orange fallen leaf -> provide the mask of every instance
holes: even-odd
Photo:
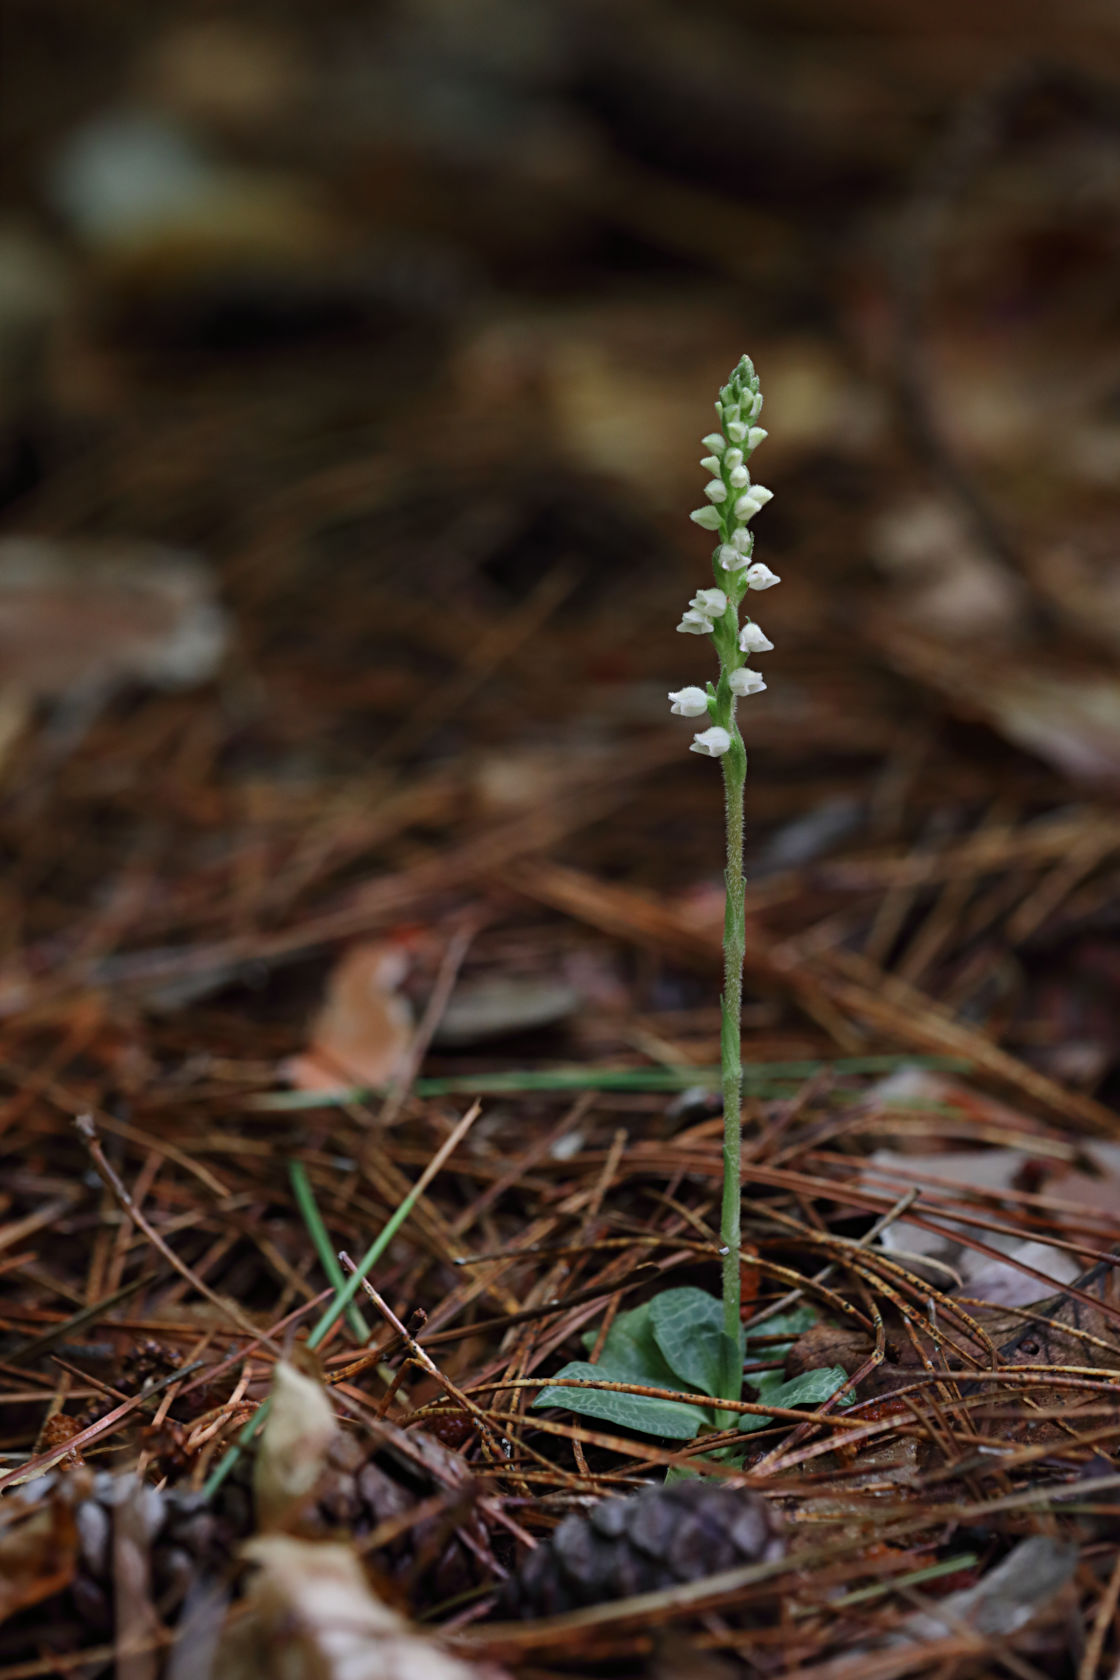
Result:
[[[328,981],[325,1002],[312,1022],[308,1049],[285,1065],[284,1073],[291,1083],[304,1090],[330,1091],[356,1085],[380,1088],[389,1084],[403,1067],[412,1038],[412,1012],[408,1002],[397,990],[409,969],[409,956],[400,944],[382,941],[355,944],[341,957]]]

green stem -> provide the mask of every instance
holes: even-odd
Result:
[[[728,1369],[725,1373],[724,1399],[740,1399],[743,1375],[738,1354],[741,1330],[741,1118],[742,1096],[741,1031],[742,979],[745,951],[745,923],[743,863],[744,837],[744,797],[747,762],[744,745],[734,719],[732,701],[727,722],[733,744],[722,760],[725,790],[727,852],[724,945],[724,988],[721,1003],[721,1081],[724,1121],[721,1245],[723,1254],[722,1295]]]

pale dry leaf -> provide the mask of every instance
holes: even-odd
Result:
[[[882,1233],[882,1247],[921,1275],[924,1261],[934,1263],[928,1275],[944,1287],[946,1266],[962,1279],[965,1294],[993,1305],[1020,1306],[1034,1302],[1047,1292],[1047,1285],[1019,1268],[1027,1265],[1057,1286],[1071,1283],[1080,1269],[1073,1255],[1047,1244],[1003,1233],[977,1229],[950,1217],[938,1216],[938,1233],[901,1219]],[[994,1194],[1013,1187],[1028,1158],[1020,1150],[995,1148],[974,1151],[950,1151],[921,1156],[881,1148],[870,1156],[865,1183],[883,1185],[873,1169],[888,1169],[899,1190],[905,1185],[927,1187],[930,1203],[954,1195],[945,1185],[960,1185],[966,1203],[970,1192],[984,1190]],[[1007,1261],[999,1261],[968,1246],[969,1235],[979,1235],[986,1245],[1007,1254]]]
[[[1020,581],[980,545],[955,507],[942,499],[915,495],[892,506],[879,517],[871,532],[872,557],[896,584],[898,604],[905,615],[930,633],[969,638],[994,634],[1003,639],[1021,622],[1026,602]]]
[[[1073,1283],[1082,1269],[1073,1255],[1037,1240],[1023,1242],[1010,1249],[1006,1262],[972,1256],[964,1269],[967,1279],[967,1293],[973,1298],[994,1307],[1025,1307],[1037,1301],[1047,1292],[1048,1284],[1021,1268],[1027,1267],[1051,1282],[1064,1286]]]
[[[252,265],[302,273],[326,257],[340,255],[342,238],[334,219],[305,179],[266,170],[235,168],[211,158],[186,125],[124,106],[94,118],[65,136],[47,171],[47,190],[53,208],[86,247],[98,254],[107,272],[135,279],[178,271],[178,278],[221,270],[245,272]]]
[[[1046,1137],[1033,1138],[1034,1123],[1010,1107],[943,1074],[926,1069],[903,1067],[875,1084],[868,1096],[873,1109],[882,1110],[885,1123],[897,1112],[932,1110],[946,1116],[955,1111],[960,1122],[942,1129],[957,1138],[991,1127],[1023,1136],[1023,1146],[920,1152],[906,1146],[877,1149],[867,1160],[862,1181],[869,1188],[893,1194],[914,1186],[925,1189],[929,1204],[952,1200],[968,1204],[976,1192],[987,1192],[997,1208],[1001,1191],[1014,1191],[1029,1162],[1046,1157]],[[1073,1281],[1080,1269],[1076,1259],[1065,1250],[1010,1232],[981,1230],[947,1216],[938,1218],[939,1231],[928,1230],[902,1219],[884,1231],[881,1245],[912,1269],[945,1287],[946,1267],[962,1281],[965,1294],[995,1306],[1027,1306],[1047,1293],[1047,1283],[1063,1286]],[[970,1234],[1008,1258],[1001,1260],[977,1252],[967,1244]],[[1016,1203],[1008,1200],[1003,1224],[1016,1218]],[[1055,1162],[1051,1173],[1070,1169]],[[1050,1176],[1047,1187],[1053,1190],[1056,1181]],[[1043,1276],[1031,1277],[1023,1266]]]
[[[497,1037],[531,1031],[561,1022],[576,1012],[582,1000],[578,991],[561,979],[544,976],[509,976],[493,975],[463,981],[456,989],[438,1026],[433,1042],[437,1045],[456,1046],[473,1044]]]
[[[269,1413],[261,1437],[254,1465],[254,1500],[258,1527],[263,1530],[277,1528],[293,1518],[319,1482],[327,1465],[328,1454],[339,1430],[333,1406],[323,1385],[284,1359],[277,1364],[273,1378]]]
[[[928,1642],[960,1632],[962,1625],[988,1638],[1007,1639],[1041,1616],[1052,1615],[1077,1565],[1077,1546],[1040,1534],[1020,1542],[1005,1559],[973,1585],[950,1595],[932,1609],[915,1612],[890,1639],[891,1644],[904,1640]]]
[[[326,1680],[505,1680],[499,1670],[462,1661],[373,1596],[354,1551],[340,1544],[269,1536],[253,1539],[242,1548],[242,1556],[255,1567],[244,1598],[227,1625],[215,1659],[211,1680]]]
[[[640,306],[608,304],[539,311],[487,325],[461,348],[450,373],[465,415],[478,422],[469,432],[544,412],[564,453],[587,470],[630,483],[658,505],[671,505],[690,492],[696,436],[695,390],[717,386],[725,375],[726,347],[738,331],[734,319],[708,311],[687,319],[673,304],[655,298]]]
[[[406,975],[410,960],[401,946],[386,942],[362,942],[345,952],[329,978],[325,1003],[312,1022],[308,1049],[285,1065],[286,1076],[297,1088],[329,1092],[355,1085],[383,1088],[403,1069],[412,1039],[412,1011],[397,989]]]
[[[1120,781],[1120,685],[1112,675],[1023,669],[1009,673],[992,683],[985,697],[997,728],[1007,738],[1046,761],[1073,779],[1113,783]]]
[[[152,1597],[152,1541],[163,1514],[156,1490],[131,1477],[124,1478],[123,1496],[114,1507],[112,1527],[112,1567],[117,1680],[157,1680],[159,1662],[154,1642],[160,1624]]]
[[[102,700],[125,684],[140,683],[167,689],[187,688],[211,679],[224,655],[229,625],[217,599],[212,572],[197,556],[145,544],[66,544],[39,538],[11,537],[0,540],[0,666],[6,687],[39,700],[74,696]]]
[[[960,637],[928,635],[899,614],[872,611],[865,621],[866,632],[892,666],[942,695],[954,713],[972,720],[980,718],[1008,741],[1043,760],[1072,780],[1114,784],[1120,780],[1120,685],[1112,669],[1097,663],[1093,669],[1052,662],[1047,669],[1040,657],[1019,661],[986,649],[982,684],[976,681],[976,654],[959,648]]]
[[[846,359],[823,338],[807,337],[783,337],[768,350],[766,415],[763,423],[773,435],[767,450],[796,451],[827,450],[862,451],[874,445],[882,435],[886,414],[882,398],[871,383],[854,378]]]

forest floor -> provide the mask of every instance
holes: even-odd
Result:
[[[1120,1660],[1120,1293],[1120,758],[1116,120],[1116,30],[1086,6],[1020,40],[1015,6],[925,40],[906,7],[762,7],[751,53],[731,5],[690,28],[675,7],[618,8],[493,6],[494,60],[460,27],[432,46],[434,6],[401,6],[365,64],[351,8],[273,9],[224,26],[122,5],[103,38],[59,0],[12,16],[28,86],[12,93],[24,164],[4,166],[12,216],[0,229],[0,352],[15,370],[0,422],[0,1496],[0,1675],[246,1676],[750,1675],[819,1680],[1113,1675]],[[759,554],[784,580],[764,601],[767,692],[743,707],[749,766],[743,1236],[747,1428],[683,1443],[533,1402],[552,1376],[663,1287],[718,1290],[722,791],[665,694],[706,677],[707,644],[673,635],[686,596],[708,580],[705,538],[688,524],[713,394],[746,349],[769,399]],[[763,1501],[766,1536],[675,1569],[668,1535],[626,1576],[591,1556],[582,1584],[531,1586],[524,1566],[562,1523],[688,1466],[682,1522],[716,1482]],[[153,122],[236,158],[172,222],[96,215],[95,119],[151,157]],[[256,1427],[279,1361],[314,1381],[301,1395],[271,1495]],[[833,1400],[764,1412],[767,1390],[824,1367],[841,1373]],[[332,1298],[374,1244],[366,1289],[324,1330]],[[136,91],[88,91],[111,45]],[[706,96],[729,57],[741,67],[742,105]],[[73,30],[72,54],[50,101],[52,46]]]

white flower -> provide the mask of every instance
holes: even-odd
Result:
[[[713,628],[712,621],[703,613],[697,610],[690,609],[683,614],[682,620],[677,627],[678,632],[697,635],[711,634]]]
[[[711,503],[721,503],[726,500],[728,493],[726,485],[719,479],[712,479],[705,488],[704,493]]]
[[[747,440],[749,448],[752,451],[758,447],[768,436],[768,432],[762,428],[757,426],[753,426],[749,429]]]
[[[766,686],[765,682],[760,673],[752,670],[748,667],[743,667],[730,673],[728,679],[729,687],[734,695],[742,697],[763,691]]]
[[[698,591],[688,604],[699,613],[710,618],[721,616],[727,609],[727,595],[719,588],[709,588]]]
[[[753,550],[754,537],[752,533],[744,529],[738,529],[731,535],[731,542],[741,554],[748,554]]]
[[[737,468],[742,466],[744,461],[743,451],[738,448],[732,448],[726,452],[724,459],[724,464],[732,471]]]
[[[727,730],[719,726],[713,726],[706,731],[696,734],[689,749],[704,756],[721,757],[729,751],[731,744],[731,737]]]
[[[701,458],[700,465],[711,474],[718,474],[720,471],[720,459],[712,454]]]
[[[668,695],[671,702],[671,711],[673,715],[691,718],[708,715],[708,700],[704,690],[696,686],[688,686],[679,691],[670,691]]]
[[[741,569],[747,564],[747,560],[737,547],[730,544],[725,544],[720,547],[717,556],[718,563],[726,570],[733,571]]]
[[[690,512],[689,518],[704,529],[711,531],[715,531],[719,529],[721,523],[719,514],[713,506],[706,506]]]
[[[750,621],[745,624],[740,633],[738,645],[741,651],[746,654],[759,653],[772,650],[774,645],[755,621]]]
[[[729,476],[732,487],[739,489],[745,488],[750,482],[748,470],[745,466],[741,465],[732,470]]]
[[[739,444],[743,443],[747,435],[748,428],[744,423],[738,420],[725,421],[725,430],[727,435],[734,443]]]
[[[703,446],[716,456],[722,456],[726,448],[726,441],[721,433],[714,432],[703,437],[701,441]]]
[[[772,587],[781,581],[779,576],[775,574],[764,563],[755,563],[749,567],[746,574],[747,588],[754,590],[764,590]]]
[[[747,493],[740,497],[735,504],[735,513],[737,518],[745,522],[761,509],[767,502],[773,498],[773,492],[761,485],[753,485]]]

